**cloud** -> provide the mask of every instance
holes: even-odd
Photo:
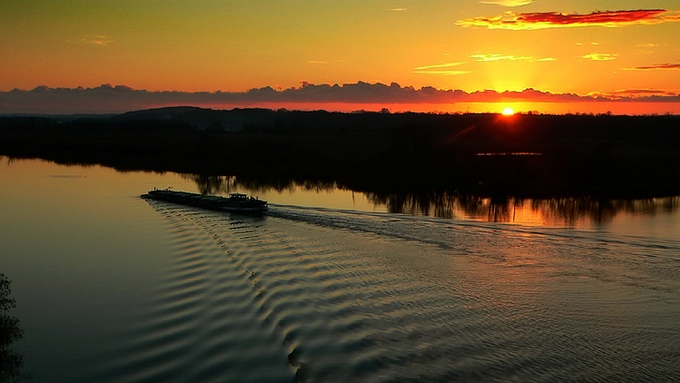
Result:
[[[93,35],[91,36],[87,36],[74,41],[75,40],[68,40],[67,42],[71,44],[81,44],[88,45],[103,46],[107,46],[113,43],[113,39],[108,36],[104,35]]]
[[[444,75],[461,75],[470,73],[470,71],[460,70],[413,70],[415,71],[412,73],[420,74]]]
[[[526,5],[530,4],[534,1],[532,0],[493,0],[491,1],[481,1],[479,2],[483,4],[498,5],[509,7],[517,7]]]
[[[582,58],[587,59],[589,59],[593,61],[608,61],[615,60],[617,56],[617,54],[608,54],[593,53],[582,56]]]
[[[461,62],[453,62],[451,63],[440,64],[425,66],[417,67],[413,69],[413,73],[420,74],[446,75],[460,75],[469,73],[469,71],[461,70],[454,70],[446,69],[464,64]]]
[[[309,64],[322,65],[327,64],[327,62],[325,61],[313,60],[308,61]]]
[[[298,87],[279,90],[269,87],[255,88],[245,92],[192,92],[136,90],[126,86],[103,85],[93,88],[52,88],[41,86],[31,90],[15,90],[0,93],[0,113],[119,113],[128,111],[169,106],[197,106],[226,109],[237,107],[268,107],[275,108],[299,104],[302,108],[311,104],[321,108],[325,104],[434,104],[450,104],[472,102],[548,102],[555,103],[588,102],[665,102],[680,103],[680,95],[646,90],[640,91],[622,91],[616,94],[580,95],[569,93],[553,93],[531,89],[501,92],[490,90],[467,92],[460,90],[448,90],[425,87],[418,89],[393,83],[389,85],[378,83],[373,84],[361,82],[339,85],[303,83]]]
[[[641,66],[629,68],[621,68],[624,70],[638,70],[642,71],[659,70],[680,70],[680,64],[672,64],[666,63],[664,64],[658,64],[647,66]]]
[[[665,100],[676,102],[680,101],[680,95],[671,92],[655,89],[627,89],[623,90],[619,90],[609,93],[605,93],[603,92],[590,94],[590,96],[601,99],[605,99],[613,101],[637,101],[639,100],[655,102],[662,102]]]
[[[639,10],[627,10],[596,12],[588,14],[565,14],[557,12],[544,12],[516,14],[512,12],[507,12],[500,16],[490,17],[477,17],[456,21],[456,25],[467,27],[485,27],[490,29],[527,30],[564,27],[577,27],[590,26],[611,27],[641,24],[657,24],[667,22],[680,22],[680,11],[668,11],[661,9],[641,9]]]
[[[469,57],[475,58],[477,62],[488,62],[504,60],[516,61],[517,60],[530,60],[533,58],[529,56],[499,55],[501,54],[474,54]]]
[[[545,58],[541,58],[535,61],[540,62],[546,62],[557,61],[557,59],[551,57],[547,57]]]
[[[453,63],[438,64],[434,65],[424,66],[414,68],[414,70],[426,70],[431,69],[446,68],[460,65],[464,64],[461,62],[451,62]]]
[[[612,93],[612,95],[627,96],[643,96],[654,95],[671,96],[675,96],[675,94],[671,92],[664,91],[655,89],[629,89],[627,90],[619,90]]]
[[[392,10],[390,11],[400,12],[407,11],[407,8],[394,8],[389,10]]]

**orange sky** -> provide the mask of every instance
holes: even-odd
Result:
[[[96,88],[103,84],[122,85],[136,90],[159,91],[242,93],[254,88],[272,87],[275,91],[300,87],[303,82],[314,84],[397,84],[419,90],[424,87],[470,93],[487,90],[520,92],[528,88],[549,94],[591,96],[574,102],[558,98],[540,103],[528,92],[521,100],[498,97],[481,101],[457,100],[442,104],[419,100],[414,109],[446,111],[498,111],[513,100],[516,110],[550,112],[680,113],[680,3],[676,0],[642,1],[622,0],[566,1],[498,0],[457,2],[440,0],[314,1],[231,0],[159,1],[115,0],[104,2],[77,0],[47,1],[29,0],[7,0],[0,3],[0,42],[4,54],[0,56],[0,112],[28,111],[31,98],[8,93],[13,89],[28,91],[40,86],[51,88]],[[659,102],[619,102],[608,105],[593,98],[627,99],[654,95]],[[371,103],[401,111],[407,103],[386,98]],[[333,100],[304,99],[292,103],[298,106],[328,104]],[[291,100],[255,100],[253,104],[289,105]],[[346,109],[359,109],[368,102],[362,98]],[[77,110],[79,104],[74,100],[68,111]],[[231,103],[220,103],[212,107],[230,107]]]

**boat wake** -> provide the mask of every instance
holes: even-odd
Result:
[[[165,218],[172,249],[145,315],[130,333],[105,381],[127,382],[236,381],[339,382],[352,381],[375,382],[416,381],[420,382],[583,381],[664,381],[680,372],[674,362],[680,355],[678,343],[680,306],[679,244],[572,230],[558,230],[408,216],[274,205],[264,217],[241,216],[152,201],[147,202]]]
[[[645,237],[616,235],[604,232],[573,229],[524,226],[505,223],[491,223],[475,221],[457,220],[389,213],[371,213],[345,210],[279,205],[272,205],[273,209],[269,212],[270,216],[322,226],[357,231],[433,244],[448,249],[454,249],[460,246],[459,236],[484,235],[495,233],[513,236],[531,237],[535,239],[560,241],[567,240],[576,246],[591,245],[621,246],[629,249],[627,252],[632,254],[638,252],[645,257],[656,256],[672,260],[680,261],[680,241]]]

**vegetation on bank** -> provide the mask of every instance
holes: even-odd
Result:
[[[373,192],[415,192],[427,190],[444,190],[462,193],[538,197],[552,195],[601,195],[627,197],[680,194],[680,116],[540,115],[440,114],[368,112],[342,113],[252,109],[222,111],[185,107],[133,112],[117,116],[68,118],[28,117],[0,117],[0,154],[17,157],[43,158],[63,163],[101,164],[123,170],[151,170],[213,175],[232,175],[245,179],[265,180],[274,183],[292,179],[333,182],[353,190]]]
[[[13,351],[11,347],[14,342],[23,338],[23,330],[19,325],[19,319],[11,315],[9,311],[16,307],[16,300],[11,297],[11,282],[4,274],[0,273],[0,382],[6,382],[22,376],[21,369],[23,365],[23,356]]]

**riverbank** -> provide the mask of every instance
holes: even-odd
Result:
[[[224,111],[194,108],[165,108],[113,116],[65,118],[47,117],[0,117],[0,154],[20,158],[39,158],[67,164],[100,164],[122,170],[168,171],[212,175],[231,175],[275,184],[290,180],[334,183],[353,190],[385,193],[436,190],[483,195],[509,195],[532,198],[560,195],[593,195],[623,198],[680,195],[680,116],[540,115],[503,116],[494,114],[350,113],[309,112],[259,109],[239,109]]]

